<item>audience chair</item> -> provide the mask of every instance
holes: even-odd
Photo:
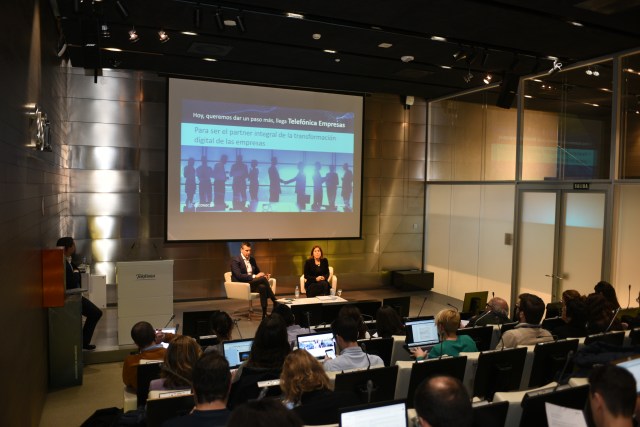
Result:
[[[621,346],[623,345],[625,336],[625,331],[614,331],[612,332],[601,333],[589,335],[585,338],[584,345],[588,345],[595,342],[605,342],[609,344]]]
[[[193,408],[195,404],[193,394],[188,394],[180,396],[152,399],[147,400],[146,407],[146,427],[160,427],[166,421],[175,417],[187,415]]]
[[[474,402],[472,405],[473,416],[472,427],[504,427],[505,425],[509,403],[505,401],[503,402],[493,402],[481,401],[479,402]]]
[[[142,359],[137,367],[137,390],[134,390],[125,386],[124,388],[123,397],[124,402],[123,407],[124,413],[130,410],[134,410],[146,403],[148,395],[151,380],[160,378],[160,374],[162,365],[161,361],[155,360]]]
[[[337,277],[334,273],[334,270],[332,266],[329,266],[330,278],[329,282],[331,286],[334,291],[337,291],[337,281],[338,281]],[[303,275],[301,275],[299,280],[300,282],[299,288],[301,293],[306,295],[306,291],[305,286],[306,282],[304,277],[304,273]]]
[[[231,276],[231,272],[224,272],[224,285],[227,297],[227,298],[248,301],[249,304],[247,316],[250,320],[253,313],[254,313],[253,306],[253,300],[260,299],[259,293],[251,291],[249,283],[239,282],[233,282]],[[272,277],[269,280],[270,286],[274,294],[276,293],[276,279]]]
[[[335,376],[335,391],[339,391],[354,392],[363,404],[387,401],[394,399],[398,373],[398,366],[392,366],[352,371],[344,373],[340,373]]]
[[[428,359],[422,362],[413,364],[410,375],[409,383],[407,391],[407,403],[408,407],[413,407],[413,397],[418,386],[427,378],[436,375],[446,375],[454,377],[463,382],[467,361],[467,356],[459,356],[457,357],[447,357]]]

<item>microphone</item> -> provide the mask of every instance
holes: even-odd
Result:
[[[131,258],[132,253],[137,242],[135,240],[130,247],[129,251],[128,252],[127,258]]]
[[[176,328],[175,332],[176,331],[175,333],[178,334],[179,329],[180,325],[179,323],[176,324]]]
[[[628,301],[627,310],[630,306],[630,302],[631,288],[631,284],[629,284],[628,287]]]
[[[167,323],[164,327],[163,329],[168,327],[169,324],[174,320],[175,316],[175,314],[172,314],[172,315]]]
[[[370,369],[371,365],[371,362],[368,354],[366,351],[366,347],[364,343],[360,343],[360,347],[364,353],[368,361],[368,365],[367,370]]]
[[[490,310],[487,310],[475,320],[473,327],[474,327],[478,326],[478,322],[483,318],[492,312],[491,308]]]
[[[420,317],[421,313],[426,301],[427,301],[427,296],[425,296],[423,300],[422,304],[418,313],[417,317]]]
[[[261,400],[266,396],[269,387],[262,387],[259,395],[256,400]]]
[[[451,307],[457,311],[458,313],[459,311],[459,309],[455,306],[449,303],[446,304]]]
[[[572,358],[573,358],[574,352],[573,350],[570,350],[567,354],[566,360],[558,378],[558,383],[554,389],[554,393],[558,388],[560,385],[561,381],[565,374],[568,366]]]
[[[611,328],[613,323],[615,320],[617,315],[621,308],[619,307],[614,311],[611,321],[608,326],[604,332],[609,332],[610,328]]]
[[[310,317],[310,312],[308,311],[304,313],[307,321],[308,329],[309,333],[311,333],[311,327],[310,329],[311,324]]]
[[[243,337],[240,330],[238,323],[239,319],[235,318],[237,319],[233,319],[233,322],[235,326],[237,331],[238,331],[238,336],[239,334],[240,339],[243,339]]]
[[[495,292],[492,291],[492,299],[495,298]]]

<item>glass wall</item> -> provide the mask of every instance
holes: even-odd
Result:
[[[610,155],[611,139],[613,67],[611,60],[550,75],[524,80],[524,97],[522,151],[522,180],[579,180],[608,179],[610,174]]]
[[[635,179],[640,178],[640,53],[622,58],[621,98],[621,149],[620,178]]]

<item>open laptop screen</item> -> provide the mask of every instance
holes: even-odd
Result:
[[[366,426],[370,427],[407,426],[407,419],[406,404],[403,402],[385,402],[345,408],[341,410],[340,419],[340,427],[357,427]]]
[[[324,359],[327,350],[335,350],[335,345],[332,332],[323,332],[321,333],[316,333],[297,335],[297,348],[305,350],[318,359]]]
[[[242,362],[248,358],[251,350],[253,339],[244,339],[240,340],[236,340],[228,341],[223,342],[223,353],[229,364],[231,369],[237,368]]]
[[[632,359],[617,363],[618,366],[623,368],[629,371],[634,377],[636,381],[637,393],[640,393],[640,357]]]
[[[406,321],[405,327],[407,334],[406,339],[406,343],[409,348],[416,347],[427,347],[435,345],[439,342],[437,327],[434,318],[428,319]]]

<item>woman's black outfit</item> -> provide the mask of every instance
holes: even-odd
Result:
[[[314,297],[320,295],[329,295],[331,286],[327,280],[329,277],[329,266],[328,259],[324,258],[320,258],[320,265],[317,265],[314,258],[309,258],[305,263],[304,268],[305,288],[307,297]],[[315,279],[320,276],[324,276],[326,280],[318,281]]]

